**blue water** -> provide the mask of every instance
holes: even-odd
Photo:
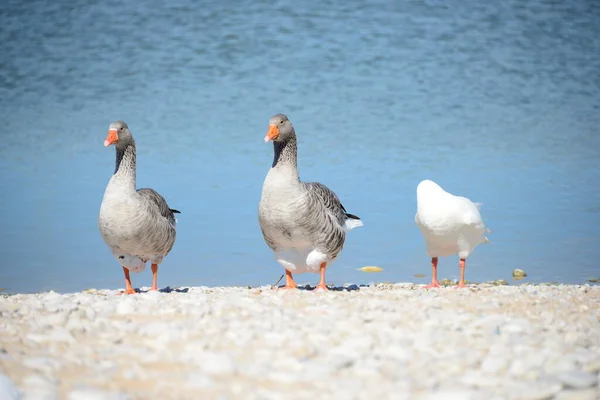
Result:
[[[272,284],[282,272],[262,238],[256,216],[263,180],[272,160],[272,146],[263,142],[270,115],[287,113],[299,136],[299,166],[302,179],[322,181],[338,193],[349,212],[362,216],[365,226],[350,233],[344,251],[328,273],[329,283],[384,281],[428,281],[412,275],[431,272],[421,234],[414,223],[416,186],[421,179],[433,179],[450,191],[483,203],[482,215],[492,231],[490,244],[480,246],[467,261],[467,280],[510,279],[514,267],[528,271],[527,282],[583,282],[600,274],[600,4],[596,1],[511,0],[486,3],[474,0],[337,2],[329,1],[239,1],[205,5],[190,1],[77,1],[73,2],[4,0],[0,6],[0,118],[3,130],[0,143],[1,231],[0,287],[16,292],[124,287],[123,275],[98,233],[97,218],[103,192],[114,167],[114,149],[102,146],[110,123],[121,118],[128,123],[138,143],[138,187],[152,187],[164,195],[172,207],[180,210],[177,243],[159,270],[159,286]],[[456,257],[440,260],[441,277],[456,277],[459,269]],[[134,287],[151,285],[150,269],[132,276]],[[369,275],[355,269],[369,264],[383,267],[383,273]],[[317,275],[300,275],[297,281],[316,283]]]

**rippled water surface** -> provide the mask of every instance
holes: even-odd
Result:
[[[104,188],[114,168],[114,149],[102,147],[109,123],[120,118],[127,121],[138,143],[138,187],[151,186],[163,194],[173,208],[180,209],[177,244],[160,268],[159,285],[250,285],[274,283],[282,271],[263,241],[257,221],[257,207],[264,177],[272,160],[272,145],[262,143],[270,115],[281,112],[290,116],[299,136],[299,166],[302,179],[322,181],[337,192],[349,212],[361,216],[366,226],[351,232],[342,255],[328,273],[330,283],[385,281],[427,281],[412,275],[431,272],[423,241],[414,221],[416,184],[423,178],[433,179],[450,191],[483,203],[482,216],[493,231],[490,245],[480,246],[467,262],[467,280],[509,279],[515,266],[527,270],[529,282],[583,282],[600,274],[600,4],[595,1],[510,0],[503,2],[412,0],[403,2],[259,1],[223,2],[205,7],[193,1],[78,1],[72,2],[4,0],[0,6],[0,116],[3,129],[0,144],[1,255],[0,286],[11,291],[79,290],[91,287],[123,287],[122,271],[101,239],[96,223]],[[457,258],[441,259],[440,276],[456,277],[458,272]],[[355,270],[364,265],[380,265],[385,272],[369,275]],[[132,278],[135,286],[151,284],[149,270]],[[301,275],[298,281],[316,283],[317,275]]]

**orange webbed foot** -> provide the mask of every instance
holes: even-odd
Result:
[[[328,287],[324,284],[318,284],[313,291],[314,292],[322,292],[329,291]]]
[[[434,288],[438,288],[440,287],[440,283],[437,279],[437,270],[438,258],[436,257],[432,257],[431,261],[432,271],[432,280],[430,284],[424,287],[426,289]]]
[[[278,288],[275,289],[279,290],[284,290],[297,289],[297,285],[298,286],[293,279],[293,277],[291,272],[286,270],[286,275],[285,273],[286,279],[286,285],[282,287]]]
[[[290,290],[297,289],[297,285],[293,284],[295,285],[287,285],[277,288],[279,290]]]
[[[134,288],[132,287],[131,282],[130,276],[129,269],[123,266],[122,268],[124,273],[125,279],[126,287],[125,291],[120,293],[121,294],[135,294],[136,292]]]
[[[325,274],[326,266],[327,266],[326,262],[322,262],[320,266],[320,281],[313,291],[314,292],[322,292],[329,291],[325,283]]]

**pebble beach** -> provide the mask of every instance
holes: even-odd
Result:
[[[325,293],[314,293],[308,290],[277,291],[268,286],[255,288],[227,287],[188,287],[141,293],[121,297],[118,290],[91,290],[66,294],[52,293],[0,295],[0,400],[9,399],[334,399],[527,399],[594,400],[600,398],[600,285],[523,285],[519,286],[471,285],[464,289],[448,287],[430,290],[410,283],[362,285],[347,285]]]

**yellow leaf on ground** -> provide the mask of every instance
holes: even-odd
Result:
[[[379,267],[375,266],[364,266],[366,267],[358,268],[358,270],[365,272],[373,273],[374,272],[379,272],[383,271],[383,269]]]

